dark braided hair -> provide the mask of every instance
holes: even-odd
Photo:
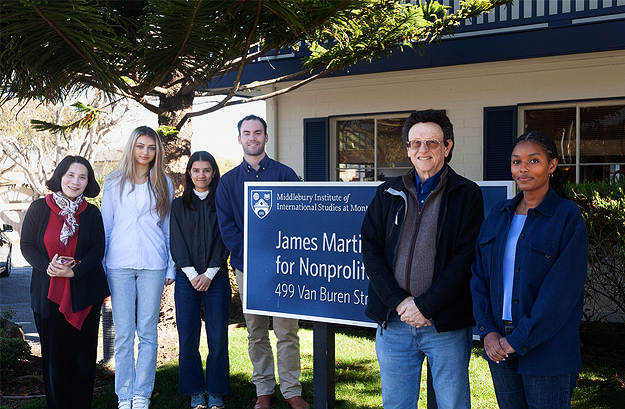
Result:
[[[535,131],[521,134],[515,141],[512,147],[512,151],[518,143],[525,141],[531,141],[536,143],[543,148],[549,160],[550,161],[558,158],[557,148],[555,142],[547,135],[541,132]],[[549,178],[549,185],[560,197],[570,199],[564,187],[566,180],[559,167],[557,166],[553,173],[553,177]]]

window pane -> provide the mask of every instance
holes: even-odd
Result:
[[[374,180],[373,166],[374,166],[374,119],[356,119],[354,120],[347,120],[337,121],[338,149],[339,161],[338,168],[338,180],[347,181],[370,181]]]
[[[347,182],[352,181],[374,181],[374,172],[372,166],[358,165],[352,165],[340,164],[338,172],[338,180]]]
[[[402,128],[405,121],[406,117],[400,118],[390,118],[380,119],[377,121],[378,131],[378,147],[377,151],[378,155],[378,180],[385,180],[391,177],[406,173],[406,172],[412,165],[407,155],[407,151],[403,143],[402,136]]]
[[[558,167],[564,176],[565,180],[566,181],[572,183],[576,183],[576,168],[575,166],[567,165],[559,165]]]
[[[586,182],[597,181],[606,181],[611,180],[613,175],[616,170],[619,170],[619,165],[580,165],[580,183]],[[621,165],[620,168],[624,168]]]
[[[625,106],[621,105],[619,106],[585,107],[580,109],[580,163],[625,163]],[[602,174],[606,172],[605,167],[601,166],[596,171]],[[610,177],[608,168],[608,174],[598,179],[605,179]],[[594,177],[588,180],[596,180],[597,178]]]
[[[374,119],[359,119],[357,120],[337,121],[337,130],[339,146],[339,164],[365,164],[374,165]]]
[[[576,131],[575,127],[576,121],[576,108],[562,108],[560,109],[549,109],[529,110],[525,111],[525,132],[538,131],[542,132],[554,139],[558,150],[559,156],[558,160],[561,165],[576,165]]]

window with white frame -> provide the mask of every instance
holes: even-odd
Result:
[[[412,166],[402,141],[402,127],[409,113],[374,116],[365,116],[338,118],[332,120],[333,139],[336,143],[332,145],[335,151],[336,164],[334,180],[341,181],[380,181],[406,173]]]
[[[625,173],[625,101],[612,101],[590,102],[522,107],[520,114],[521,132],[540,131],[554,139],[558,148],[559,165],[569,182],[580,183],[589,181],[610,180],[616,175]]]

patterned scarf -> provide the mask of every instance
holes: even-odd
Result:
[[[85,198],[81,195],[73,201],[64,196],[61,192],[53,192],[53,198],[56,204],[61,209],[59,216],[64,220],[64,224],[60,234],[60,240],[62,244],[62,248],[66,248],[69,238],[71,237],[78,231],[78,224],[75,215],[78,208]]]

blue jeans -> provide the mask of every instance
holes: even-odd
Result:
[[[150,398],[153,390],[156,369],[158,344],[157,327],[162,294],[167,270],[107,269],[107,277],[111,294],[112,312],[115,329],[115,391],[120,401],[129,400],[134,396]],[[135,366],[134,346],[135,331],[139,340],[138,353]]]
[[[471,328],[439,333],[432,326],[417,328],[402,322],[397,314],[393,313],[385,330],[378,326],[376,337],[376,351],[379,363],[381,376],[383,405],[385,409],[400,409],[417,408],[419,395],[423,360],[427,355],[432,371],[433,384],[439,409],[457,409],[470,408],[470,395],[468,369],[471,347]]]
[[[228,344],[228,323],[231,298],[231,289],[228,274],[219,274],[214,277],[207,291],[201,292],[194,289],[187,277],[181,270],[177,270],[175,288],[176,319],[179,338],[179,394],[191,396],[205,391],[210,394],[220,396],[230,392]],[[205,327],[209,352],[206,361],[206,377],[204,377],[199,349],[201,326],[201,315],[202,303],[204,308]]]
[[[490,370],[499,407],[503,409],[570,409],[572,396],[578,374],[574,373],[555,376],[539,376],[521,375],[517,373],[518,367],[518,357],[512,356],[507,358],[508,366],[495,364],[489,361]]]

